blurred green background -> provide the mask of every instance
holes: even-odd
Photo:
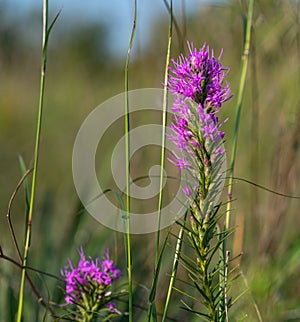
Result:
[[[132,8],[131,1],[116,1],[102,5],[76,2],[77,10],[67,2],[64,7],[59,1],[50,1],[51,16],[63,6],[62,13],[50,39],[37,194],[29,262],[31,266],[58,275],[69,257],[76,261],[78,247],[83,244],[87,254],[101,257],[105,249],[109,248],[126,281],[126,263],[122,233],[113,232],[99,224],[90,216],[82,211],[72,180],[72,148],[78,129],[85,118],[98,104],[123,91],[126,47],[130,35]],[[287,195],[300,196],[299,174],[300,110],[300,22],[299,1],[264,1],[256,1],[253,26],[253,40],[241,119],[235,176],[249,180]],[[264,321],[300,321],[300,233],[299,200],[280,196],[235,179],[233,223],[238,227],[232,242],[233,254],[244,253],[238,261],[250,289],[232,309],[233,322],[247,313],[248,321],[258,321],[254,304],[254,298]],[[0,244],[5,254],[17,258],[5,217],[9,198],[21,176],[18,157],[22,155],[28,167],[32,164],[39,85],[41,22],[41,5],[26,6],[19,1],[12,3],[0,1],[0,219]],[[175,16],[177,26],[173,34],[172,57],[187,49],[186,40],[192,41],[199,48],[205,40],[217,53],[224,47],[223,64],[230,67],[229,79],[233,93],[237,94],[246,8],[245,1],[222,1],[216,2],[176,1]],[[168,31],[168,12],[161,1],[139,3],[137,33],[129,74],[129,89],[149,87],[162,88]],[[135,321],[146,321],[147,289],[151,287],[155,252],[155,234],[133,236],[133,271],[135,291]],[[20,272],[13,264],[0,260],[0,321],[14,321],[17,304]],[[40,274],[31,273],[33,279],[46,300],[63,303],[62,284]],[[24,196],[21,190],[13,204],[12,217],[20,245],[24,239]],[[170,246],[166,252],[157,297],[158,311],[164,305],[173,251]],[[41,321],[44,311],[37,303],[30,289],[26,288],[24,321]],[[225,125],[228,162],[231,151],[236,96],[223,107],[222,118],[230,117]],[[169,315],[174,321],[193,321],[193,317],[180,309],[180,295],[174,292]],[[234,285],[233,292],[238,293],[247,288],[241,277]],[[111,146],[102,146],[101,155],[108,155]],[[119,303],[119,307],[125,309],[125,304]],[[184,271],[180,269],[180,276],[184,276]]]

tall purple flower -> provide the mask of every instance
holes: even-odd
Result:
[[[199,51],[189,44],[190,54],[186,57],[181,55],[177,61],[172,60],[174,66],[170,68],[171,74],[167,87],[175,97],[175,102],[172,108],[174,115],[174,120],[170,127],[171,132],[168,136],[175,145],[169,160],[178,167],[182,173],[180,182],[185,182],[183,189],[187,202],[187,209],[190,215],[189,222],[185,222],[182,226],[186,230],[190,245],[195,251],[193,256],[189,257],[188,274],[190,285],[195,285],[195,290],[199,295],[206,310],[203,314],[210,321],[223,321],[227,315],[222,312],[228,309],[225,297],[227,298],[227,278],[225,284],[224,271],[227,266],[226,258],[222,256],[218,258],[218,249],[225,250],[225,240],[230,232],[221,232],[216,228],[222,214],[218,213],[222,203],[217,204],[224,182],[224,174],[225,152],[223,147],[224,133],[220,128],[223,123],[219,122],[218,113],[223,103],[231,97],[229,85],[225,80],[229,68],[224,68],[220,62],[221,54],[216,59],[213,53],[205,43]],[[220,275],[219,283],[215,282],[218,271]],[[182,257],[184,264],[186,256]]]
[[[224,137],[224,133],[219,129],[223,123],[220,123],[217,115],[224,102],[231,98],[229,84],[224,81],[230,68],[224,68],[220,61],[222,51],[217,59],[214,54],[205,43],[199,51],[191,44],[188,44],[190,54],[186,57],[182,55],[176,60],[172,60],[174,66],[170,68],[170,75],[167,87],[175,95],[175,102],[172,107],[172,111],[175,115],[174,121],[170,127],[172,133],[169,135],[169,139],[175,143],[177,150],[173,152],[169,160],[181,170],[186,169],[195,176],[200,184],[200,195],[206,195],[210,184],[214,179],[212,176],[216,175],[216,171],[212,171],[213,168],[220,168],[221,157],[223,156],[225,151],[221,147]],[[185,193],[188,191],[194,190],[194,187],[188,187],[184,189]]]

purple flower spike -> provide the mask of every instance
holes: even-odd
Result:
[[[174,120],[170,127],[171,132],[167,137],[177,146],[173,150],[168,160],[178,168],[188,182],[191,175],[198,182],[199,186],[191,189],[189,186],[184,187],[183,191],[190,201],[196,198],[203,200],[208,196],[215,195],[220,184],[219,180],[223,180],[220,174],[222,170],[222,166],[225,152],[222,145],[225,134],[220,129],[224,122],[220,123],[217,115],[223,103],[230,99],[231,97],[229,84],[225,81],[229,68],[224,68],[220,62],[222,51],[217,59],[212,51],[205,43],[199,51],[193,45],[188,43],[189,53],[187,57],[181,55],[177,61],[173,60],[173,67],[170,67],[170,75],[167,87],[175,96],[175,101],[171,109],[174,114]]]
[[[227,75],[229,68],[224,68],[220,61],[222,53],[216,59],[213,53],[206,44],[198,51],[192,44],[188,44],[190,54],[186,57],[182,55],[176,60],[172,60],[174,67],[170,69],[171,73],[167,87],[175,96],[175,102],[172,107],[172,111],[175,115],[175,119],[170,128],[172,132],[168,137],[177,147],[177,152],[173,151],[169,161],[178,167],[181,172],[184,168],[191,170],[199,171],[199,162],[196,170],[197,164],[196,159],[202,156],[201,162],[204,166],[208,166],[208,156],[212,162],[219,155],[226,153],[220,146],[224,138],[224,132],[220,131],[221,125],[216,115],[224,102],[231,98],[229,84],[223,81]]]
[[[168,84],[168,87],[171,92],[177,96],[179,95],[185,98],[189,98],[197,103],[208,113],[217,113],[221,107],[223,102],[227,101],[230,97],[230,88],[228,83],[224,84],[224,80],[230,68],[224,68],[220,62],[222,51],[218,58],[214,58],[214,51],[210,52],[209,47],[205,43],[199,51],[192,44],[188,43],[190,53],[187,58],[181,55],[177,61],[172,60],[174,68],[170,68],[171,74]]]

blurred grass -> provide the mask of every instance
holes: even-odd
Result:
[[[104,27],[86,22],[86,26],[75,24],[76,28],[55,30],[50,40],[44,119],[42,134],[36,210],[37,215],[33,223],[32,250],[29,260],[31,266],[59,275],[60,267],[66,264],[67,258],[77,259],[77,249],[81,244],[86,245],[86,253],[99,256],[108,246],[125,275],[126,269],[123,246],[123,236],[97,224],[93,218],[82,211],[73,185],[71,163],[73,143],[80,125],[89,112],[106,99],[123,91],[123,69],[125,53],[120,53],[120,60],[109,58]],[[253,167],[257,182],[286,194],[300,195],[299,176],[299,150],[297,144],[289,147],[291,141],[298,143],[300,125],[297,116],[300,110],[299,89],[299,50],[296,45],[299,34],[299,2],[266,0],[256,4],[253,24],[255,51],[250,53],[250,73],[247,80],[242,114],[236,165],[236,176],[253,180]],[[300,321],[300,302],[299,257],[300,253],[299,230],[300,219],[298,215],[299,201],[275,196],[244,183],[236,181],[234,188],[234,217],[238,218],[243,234],[237,241],[243,250],[241,265],[262,315],[264,321]],[[8,231],[5,215],[8,201],[21,175],[18,158],[21,153],[28,167],[32,162],[33,140],[35,127],[40,59],[39,43],[24,41],[25,28],[20,34],[20,26],[27,26],[31,30],[39,30],[39,22],[35,16],[6,27],[0,18],[0,165],[0,243],[5,253],[16,256]],[[237,91],[243,35],[241,13],[244,9],[234,0],[224,5],[206,6],[186,18],[186,38],[199,46],[205,41],[218,53],[224,47],[222,62],[231,69],[229,77],[233,94]],[[148,50],[142,52],[133,47],[134,59],[131,63],[129,85],[130,89],[146,87],[161,87],[164,72],[166,40],[168,32],[167,12],[166,19],[153,22],[153,30]],[[146,289],[151,287],[152,270],[155,257],[155,236],[150,234],[143,236],[132,236],[133,250],[134,303],[147,307],[148,295]],[[20,271],[8,263],[0,260],[0,321],[14,321]],[[162,312],[168,281],[166,274],[170,273],[173,249],[169,248],[164,259],[157,292],[157,309]],[[46,283],[52,300],[62,301],[62,294],[55,280],[30,273],[47,299]],[[20,193],[15,202],[12,215],[19,241],[23,243],[24,221],[24,197]],[[24,321],[40,321],[44,310],[37,304],[30,291],[26,289]],[[252,301],[248,293],[233,308],[234,318],[241,317],[243,312],[248,313],[248,321],[257,321]],[[223,116],[231,118],[224,126],[227,138],[226,146],[229,156],[233,132],[235,98],[224,107]],[[193,321],[185,312],[178,309],[180,296],[175,292],[171,301],[169,316],[181,321]],[[252,109],[254,102],[258,104],[257,141],[253,142]],[[277,202],[280,206],[285,205],[284,211],[276,225],[276,235],[273,227],[277,214],[272,205]],[[255,57],[258,97],[253,97],[253,63],[253,53]],[[134,321],[145,321],[146,312],[136,307]],[[180,45],[175,32],[172,56],[176,57],[180,50]],[[240,279],[234,291],[242,291],[245,287]],[[104,146],[101,154],[109,153],[109,146]],[[181,27],[180,12],[174,13]],[[250,146],[254,146],[258,152],[253,156]],[[295,152],[293,159],[288,159],[291,149]],[[179,276],[185,273],[179,266]],[[257,199],[252,198],[257,191]],[[2,8],[1,15],[6,15]]]

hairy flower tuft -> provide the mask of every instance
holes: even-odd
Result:
[[[120,278],[120,270],[115,267],[113,260],[110,259],[108,250],[106,252],[102,261],[98,258],[94,259],[89,256],[88,259],[85,255],[82,246],[79,250],[80,259],[77,265],[68,260],[68,265],[61,270],[61,273],[66,283],[65,296],[65,300],[67,304],[74,304],[84,317],[93,315],[102,311],[107,312],[107,308],[109,308],[109,314],[121,314],[116,308],[115,304],[111,301],[115,296],[110,290],[110,288],[116,279]]]

